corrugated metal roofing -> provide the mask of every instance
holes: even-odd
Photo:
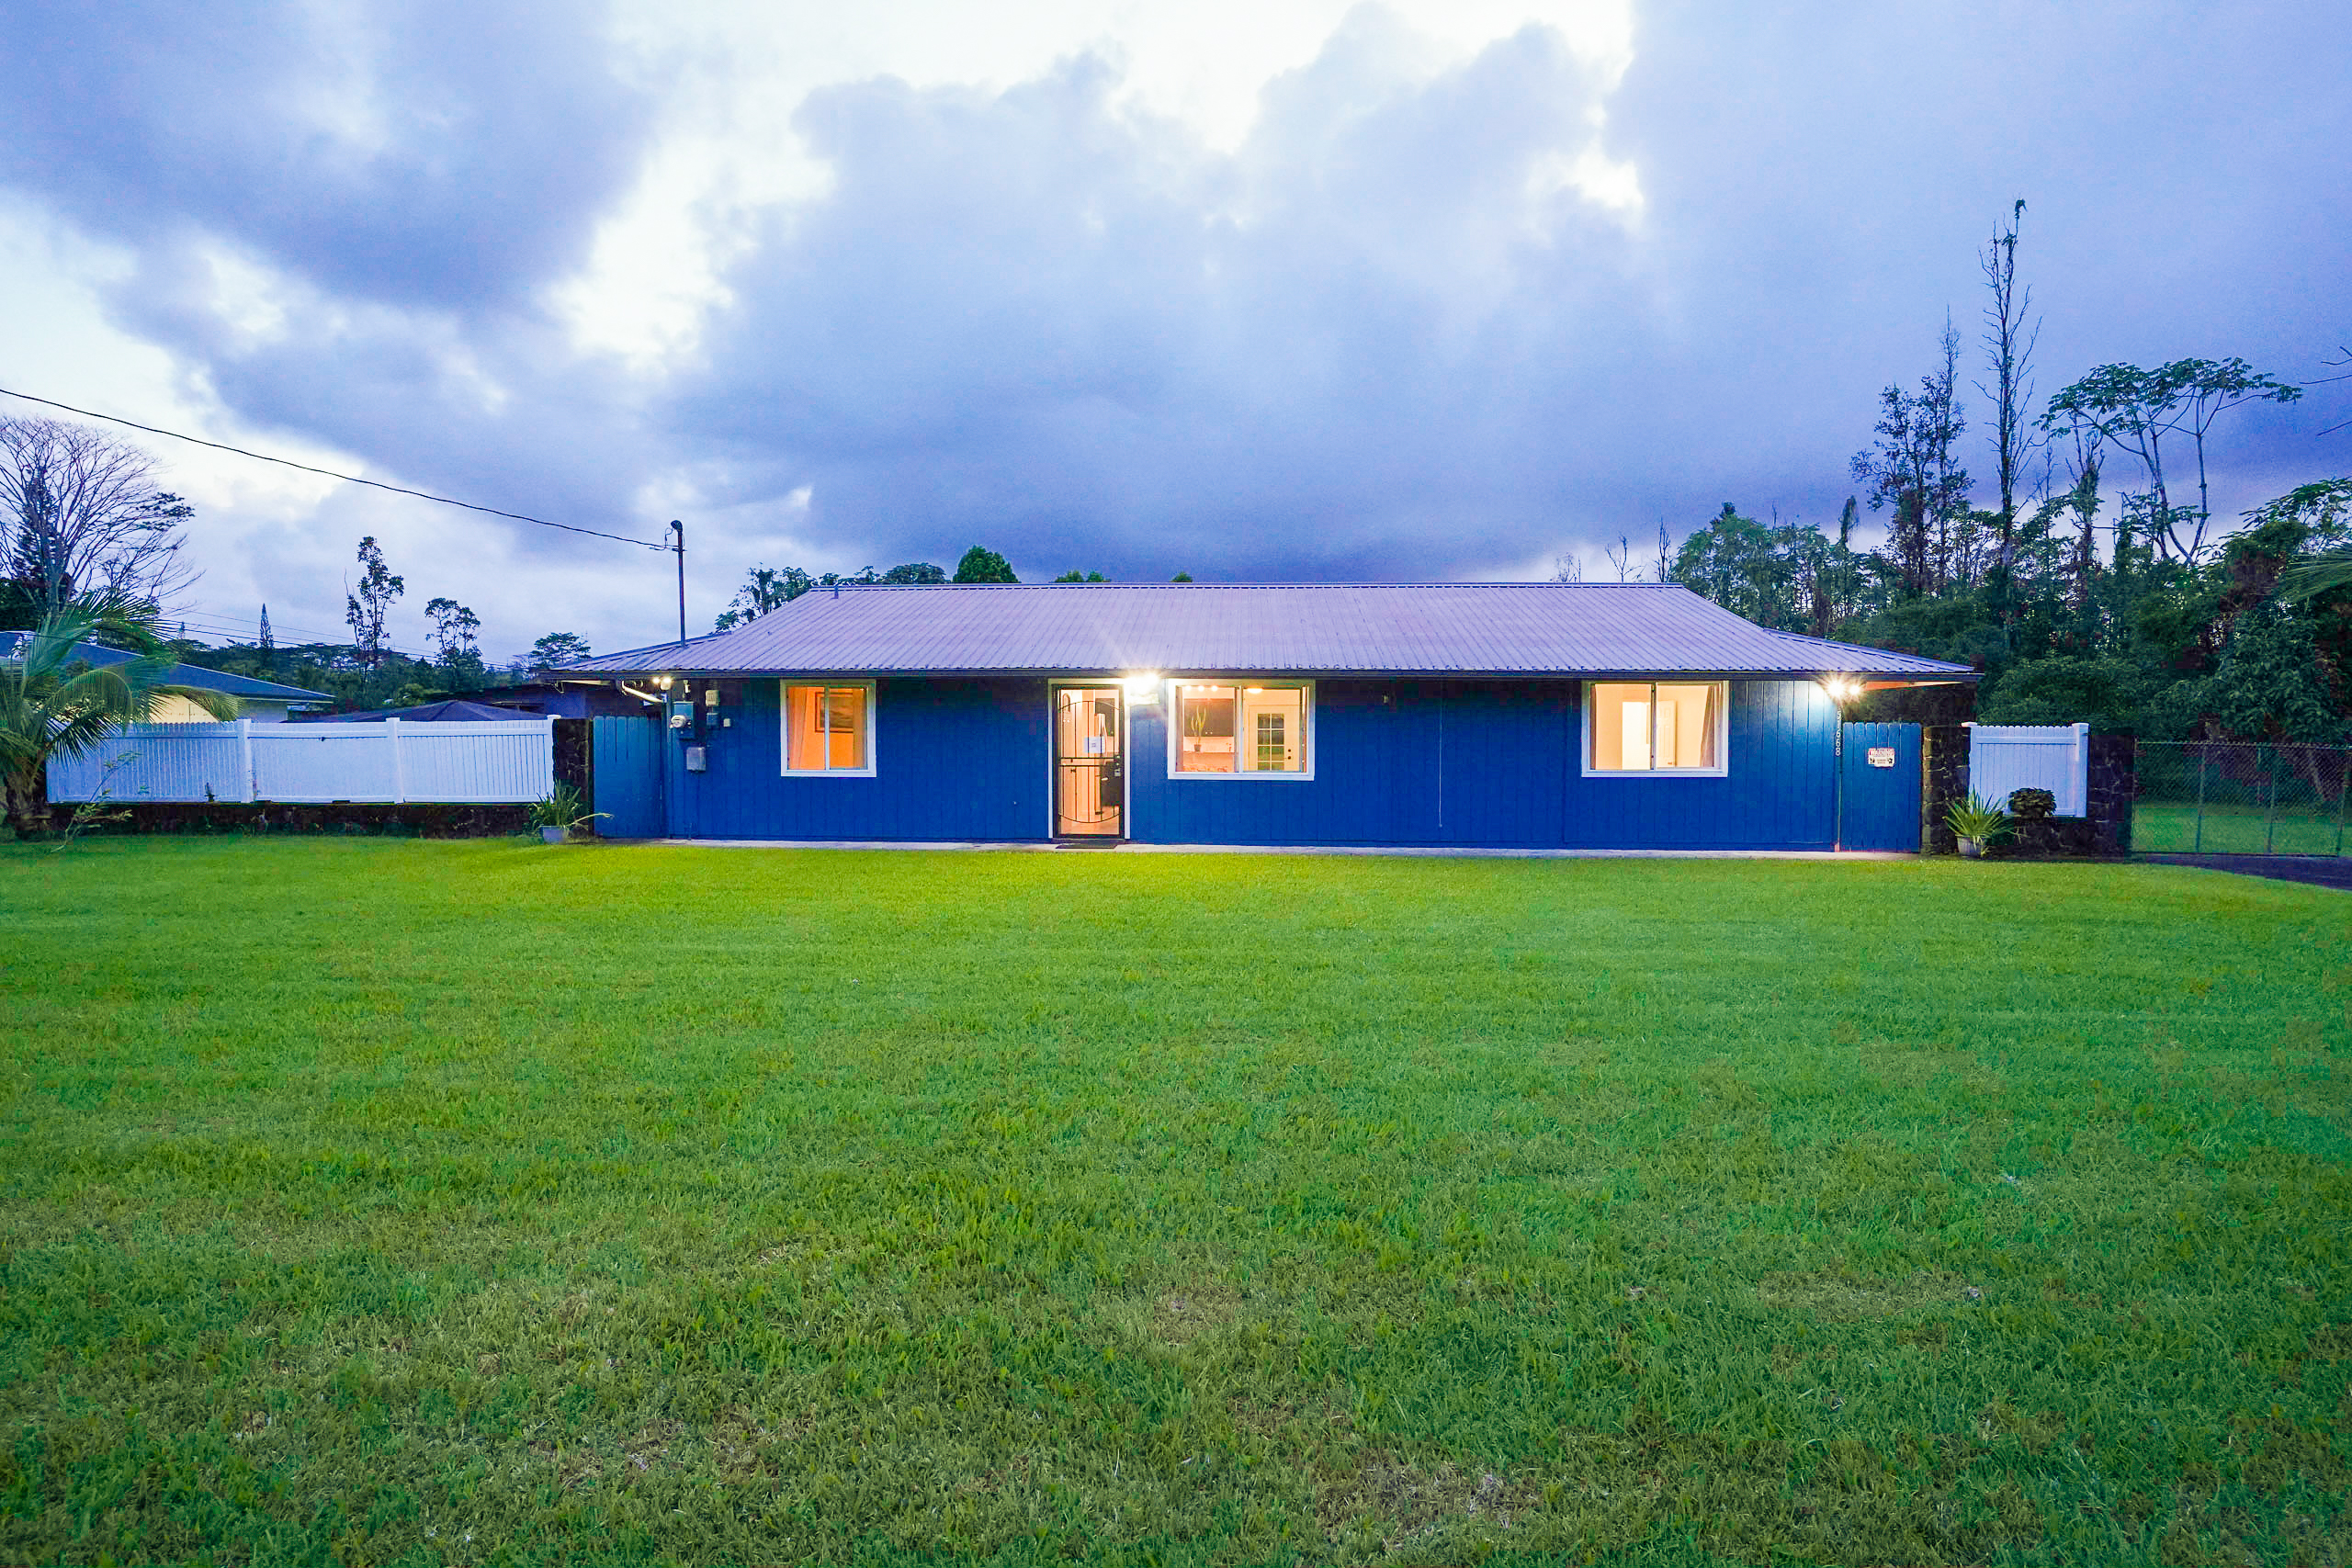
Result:
[[[331,694],[232,673],[177,662],[164,678],[167,682],[242,696],[297,702],[334,702]],[[129,662],[136,654],[88,642],[76,642],[72,656],[92,665],[102,666]],[[19,658],[22,645],[31,635],[24,632],[0,632],[0,658]]]
[[[545,722],[545,716],[464,699],[448,699],[400,708],[310,716],[297,722],[364,723],[397,718],[404,723]]]
[[[1418,585],[1094,584],[844,587],[812,591],[748,625],[712,636],[581,660],[571,671],[603,673],[774,674],[1250,672],[1536,676],[1676,672],[1970,677],[1967,666],[1767,631],[1679,585],[1456,584]]]

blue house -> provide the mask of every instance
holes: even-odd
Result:
[[[598,674],[665,703],[665,728],[598,720],[598,807],[617,810],[614,830],[702,839],[1615,849],[1830,849],[1838,835],[1840,700],[1870,688],[1973,680],[1965,666],[1765,630],[1678,586],[1556,584],[1331,585],[1056,584],[822,588],[729,632],[584,660],[564,675]],[[635,727],[643,762],[625,757],[618,725]],[[1916,848],[1917,751],[1908,765]]]

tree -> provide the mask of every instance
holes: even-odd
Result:
[[[1775,550],[1772,532],[1758,522],[1737,513],[1734,503],[1726,502],[1706,527],[1694,531],[1683,541],[1671,565],[1669,579],[1759,625],[1775,629],[1793,629],[1794,609],[1787,564]]]
[[[809,591],[816,581],[808,573],[795,566],[778,570],[757,564],[749,570],[745,581],[715,623],[715,630],[723,631],[751,622]]]
[[[1964,412],[1956,398],[1958,335],[1948,321],[1941,339],[1942,365],[1922,378],[1916,395],[1893,383],[1882,391],[1874,446],[1854,456],[1849,467],[1856,480],[1869,486],[1867,496],[1873,511],[1891,503],[1895,511],[1883,562],[1900,594],[1916,598],[1941,592],[1952,583],[1956,547],[1964,546],[1970,477],[1955,459],[1954,448],[1965,427]]]
[[[354,632],[354,646],[360,662],[370,669],[381,662],[386,649],[384,636],[385,621],[392,602],[404,593],[404,579],[389,571],[380,548],[373,536],[362,537],[356,557],[363,571],[356,592],[346,585],[346,622]]]
[[[427,602],[425,613],[432,626],[432,633],[438,656],[444,663],[455,662],[469,655],[479,658],[479,617],[470,609],[447,597],[436,597]]]
[[[2127,364],[2103,365],[2055,394],[2037,424],[2047,432],[2066,423],[2094,432],[2099,440],[2137,459],[2148,479],[2148,499],[2141,507],[2139,531],[2161,558],[2195,563],[2211,545],[2206,450],[2208,435],[2222,413],[2255,401],[2290,402],[2301,398],[2301,389],[2279,382],[2237,358],[2217,361],[2192,358],[2175,361],[2151,370]],[[2199,502],[2194,507],[2171,503],[2165,463],[2165,437],[2185,434],[2192,444],[2198,470]]]
[[[554,632],[538,637],[531,647],[528,661],[532,670],[541,672],[591,657],[591,648],[582,637],[569,632]]]
[[[2256,604],[2236,616],[2208,699],[2212,716],[2227,732],[2245,739],[2338,743],[2345,739],[2346,726],[2319,657],[2312,621],[2273,596]]]
[[[1017,583],[1019,580],[1003,556],[975,544],[962,557],[952,581],[958,584]]]
[[[1104,582],[1108,581],[1100,571],[1085,572],[1073,569],[1052,580],[1056,583],[1065,583]]]
[[[2352,588],[2352,478],[2341,477],[2307,484],[2245,513],[2247,525],[2256,528],[2282,521],[2300,525],[2304,552],[2280,573],[2278,589],[2290,603],[2301,603],[2335,590]]]
[[[1189,572],[1181,571],[1171,579],[1171,582],[1178,583],[1188,583],[1194,581]]]
[[[881,581],[891,584],[918,585],[944,584],[949,580],[944,568],[926,562],[916,562],[899,565],[882,574]]]
[[[43,829],[50,819],[44,773],[51,760],[85,755],[122,725],[147,721],[166,698],[183,698],[219,718],[234,718],[237,700],[219,692],[173,683],[167,679],[176,661],[163,647],[152,611],[147,614],[73,603],[48,613],[21,647],[19,656],[0,662],[0,779],[5,781],[5,819],[21,834]],[[75,644],[101,637],[133,649],[135,657],[125,662],[95,665],[77,656]]]
[[[90,427],[43,419],[0,418],[0,570],[12,619],[27,626],[69,604],[160,604],[194,582],[197,573],[183,560],[184,524],[194,515],[192,505],[157,486],[153,461],[143,450]]]
[[[258,635],[255,647],[266,654],[275,649],[274,637],[266,606],[265,603],[261,608]]]
[[[2025,201],[2016,200],[2007,230],[1997,231],[1979,260],[1992,299],[1984,313],[1983,339],[1994,384],[1989,389],[1980,381],[1976,389],[1993,401],[1998,506],[1996,572],[2008,573],[2018,519],[2016,494],[2019,476],[2037,437],[2026,412],[2032,394],[2031,362],[2041,326],[2038,319],[2028,324],[2032,292],[2016,281],[2016,254]]]
[[[436,597],[429,601],[424,610],[432,626],[436,655],[451,685],[457,689],[479,689],[485,677],[478,639],[480,622],[474,612],[448,597]]]

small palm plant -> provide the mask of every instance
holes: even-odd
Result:
[[[586,810],[586,803],[576,787],[568,783],[558,782],[547,796],[531,804],[526,817],[531,826],[539,829],[547,842],[563,842],[572,832],[585,829],[594,820],[611,815]]]
[[[44,779],[50,761],[81,756],[99,746],[120,727],[148,721],[165,699],[182,698],[219,719],[237,716],[237,700],[223,693],[173,683],[168,678],[175,662],[160,642],[155,614],[141,607],[67,604],[49,613],[11,655],[0,659],[0,783],[5,783],[5,821],[21,835],[45,831],[51,817]],[[120,663],[94,664],[77,654],[75,645],[99,636],[127,645],[135,656]]]
[[[1972,792],[1965,801],[1953,803],[1947,810],[1946,822],[1958,839],[1962,855],[1975,856],[1991,839],[2007,829],[2007,818],[2000,808]]]

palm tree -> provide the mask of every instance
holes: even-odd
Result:
[[[2352,550],[2338,550],[2305,556],[2291,564],[2281,574],[2278,583],[2283,596],[2290,602],[2307,600],[2332,590],[2352,586]]]
[[[163,648],[153,613],[119,604],[69,604],[47,614],[10,657],[0,659],[0,781],[5,781],[5,821],[22,834],[46,828],[50,817],[44,773],[51,759],[85,755],[121,726],[148,721],[164,700],[181,697],[218,718],[235,718],[238,701],[226,694],[169,682],[175,661]],[[128,645],[136,655],[126,662],[96,665],[76,655],[75,645],[98,635]]]

